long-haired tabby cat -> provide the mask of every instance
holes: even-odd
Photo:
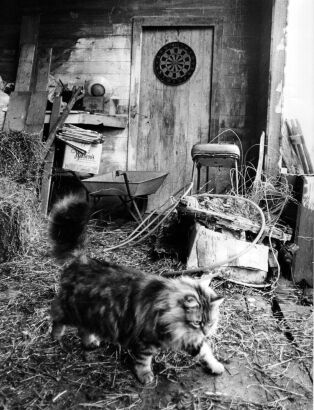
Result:
[[[84,250],[84,244],[86,240],[86,227],[89,217],[89,204],[74,196],[70,196],[57,203],[51,214],[49,231],[53,246],[54,254],[59,261],[66,262],[61,277],[60,289],[52,304],[51,312],[52,320],[52,334],[55,339],[60,340],[67,325],[77,327],[84,347],[88,348],[99,346],[101,339],[121,345],[131,350],[134,360],[134,369],[137,377],[144,384],[152,383],[154,377],[151,366],[153,356],[160,348],[165,349],[183,350],[198,358],[212,373],[221,374],[225,368],[213,355],[207,337],[215,332],[217,325],[220,305],[223,300],[204,282],[186,277],[175,279],[168,279],[141,272],[131,268],[89,258]]]

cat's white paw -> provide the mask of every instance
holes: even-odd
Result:
[[[82,343],[85,349],[92,350],[97,348],[100,346],[101,340],[97,335],[93,334],[85,334],[81,337]]]
[[[57,323],[53,323],[52,328],[51,335],[54,340],[61,341],[62,337],[64,334],[65,330],[65,326]]]
[[[214,363],[212,363],[209,367],[208,365],[209,369],[213,372],[211,373],[217,374],[221,374],[223,373],[225,369],[222,363],[221,363],[217,361]]]
[[[140,382],[145,385],[151,384],[154,380],[154,375],[152,371],[147,371],[147,372],[140,373],[142,372],[137,372],[137,376]]]

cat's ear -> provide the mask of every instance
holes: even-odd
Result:
[[[215,309],[216,309],[223,303],[224,299],[224,297],[217,296],[216,298],[215,296],[215,298],[211,300],[211,307]]]
[[[194,296],[190,295],[186,295],[188,296],[185,296],[184,301],[183,303],[185,307],[190,309],[192,308],[199,307],[199,304],[197,300]]]
[[[214,274],[209,273],[209,274],[204,275],[199,279],[199,283],[206,288],[209,287],[212,280],[216,275]]]

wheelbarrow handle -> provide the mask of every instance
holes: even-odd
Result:
[[[142,222],[142,216],[139,210],[132,194],[131,194],[128,177],[127,176],[127,172],[125,171],[117,170],[116,172],[116,176],[120,176],[121,174],[124,178],[125,184],[127,190],[128,196],[134,207],[139,218],[139,221]]]

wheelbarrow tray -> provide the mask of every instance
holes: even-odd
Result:
[[[90,194],[96,196],[129,196],[123,175],[116,176],[116,172],[111,172],[104,174],[95,176],[81,181],[89,193]],[[150,171],[127,171],[127,177],[131,196],[136,197],[149,195],[155,193],[161,185],[168,174],[164,172]]]

